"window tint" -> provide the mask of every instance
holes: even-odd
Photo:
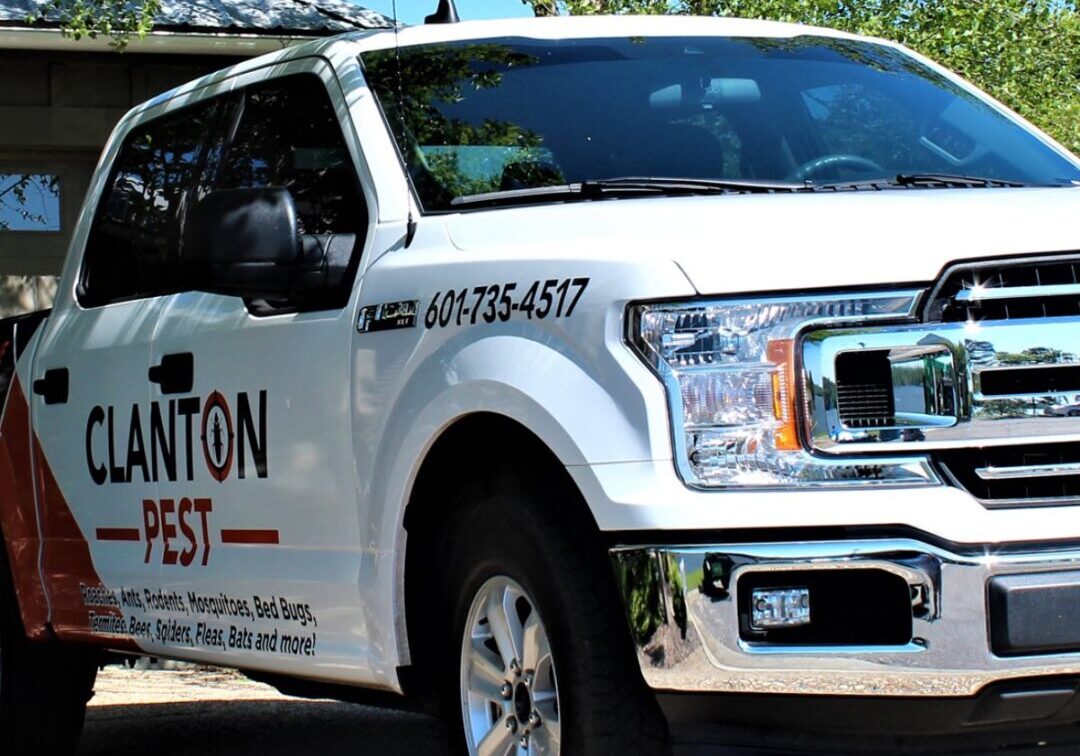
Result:
[[[359,242],[367,225],[366,208],[336,114],[322,81],[311,73],[284,77],[206,102],[147,123],[129,134],[119,151],[88,242],[79,299],[87,306],[174,292],[181,290],[182,229],[186,212],[210,192],[222,189],[271,186],[289,188],[296,204],[305,254],[319,252],[326,261],[328,282],[347,294]]]
[[[468,211],[468,196],[624,177],[680,178],[828,184],[847,181],[888,182],[903,172],[964,174],[1039,186],[1069,186],[1080,180],[1078,166],[991,105],[902,51],[875,43],[806,35],[790,38],[648,37],[542,40],[513,37],[419,45],[363,53],[364,77],[379,100],[425,211]],[[560,195],[538,193],[535,201],[564,201]]]
[[[366,225],[364,204],[336,114],[323,84],[312,74],[302,74],[276,80],[247,89],[240,122],[226,152],[216,183],[218,189],[275,186],[289,189],[296,204],[302,234],[359,233]]]
[[[215,100],[178,111],[137,128],[128,135],[120,149],[97,211],[97,216],[88,241],[80,297],[89,306],[121,300],[154,295],[176,290],[180,228],[189,186],[201,160],[205,136],[214,125],[221,103]]]
[[[896,99],[888,97],[879,90],[858,83],[845,83],[803,90],[802,97],[825,153],[875,157],[875,162],[903,166],[907,172],[931,171],[940,167],[936,162],[936,155],[926,150],[922,143],[918,113],[906,108]]]

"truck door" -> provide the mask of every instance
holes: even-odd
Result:
[[[33,367],[31,413],[42,453],[36,461],[40,526],[43,538],[42,571],[50,601],[52,625],[62,637],[86,638],[114,645],[154,648],[154,623],[160,604],[162,558],[160,512],[150,517],[149,506],[158,499],[157,481],[181,475],[184,468],[183,410],[152,391],[148,373],[154,332],[165,303],[161,296],[175,286],[178,217],[186,200],[187,189],[202,155],[203,138],[218,115],[218,104],[210,103],[188,108],[172,108],[162,117],[134,126],[117,149],[91,223],[76,234],[75,248],[85,240],[84,259],[70,261],[54,312],[45,325]]]
[[[153,361],[190,360],[194,373],[193,392],[199,402],[196,469],[192,481],[159,481],[161,502],[180,508],[202,507],[208,527],[207,547],[196,561],[164,564],[165,589],[183,597],[191,612],[195,658],[314,676],[358,668],[366,652],[358,584],[364,535],[359,524],[350,414],[350,335],[354,326],[352,286],[369,222],[357,169],[359,153],[342,94],[326,63],[309,58],[274,70],[282,75],[267,81],[262,73],[239,79],[234,91],[239,112],[212,178],[200,192],[266,187],[287,188],[294,199],[304,250],[317,250],[331,262],[319,274],[327,283],[307,288],[304,298],[265,301],[205,292],[210,281],[189,280],[189,290],[168,297],[153,346]]]

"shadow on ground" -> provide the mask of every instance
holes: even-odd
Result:
[[[327,756],[338,754],[373,756],[450,756],[438,721],[428,716],[341,703],[285,700],[281,701],[235,701],[99,706],[88,708],[87,722],[78,756],[127,756],[132,753],[159,756]],[[789,750],[730,748],[711,743],[677,749],[681,756],[794,756]],[[993,750],[993,756],[1075,756],[1079,752],[1075,746]],[[804,751],[805,756],[844,756],[843,749]]]
[[[285,701],[223,701],[211,702],[102,706],[89,708],[79,756],[126,756],[130,754],[153,754],[157,756],[320,756],[363,753],[367,756],[448,756],[439,722],[431,717],[333,702]]]

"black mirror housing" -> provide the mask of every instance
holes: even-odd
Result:
[[[225,189],[208,195],[189,212],[185,223],[182,255],[185,277],[189,285],[195,289],[255,298],[272,298],[286,296],[292,287],[294,269],[303,262],[303,252],[295,204],[289,191],[283,187]]]

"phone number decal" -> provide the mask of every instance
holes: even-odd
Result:
[[[509,321],[516,313],[523,313],[527,319],[537,319],[570,317],[590,282],[588,277],[569,279],[550,279],[543,281],[535,281],[525,290],[516,283],[483,285],[468,289],[452,289],[435,293],[425,313],[424,324],[426,328],[472,325],[480,320],[489,323]],[[522,292],[515,297],[514,292]]]

